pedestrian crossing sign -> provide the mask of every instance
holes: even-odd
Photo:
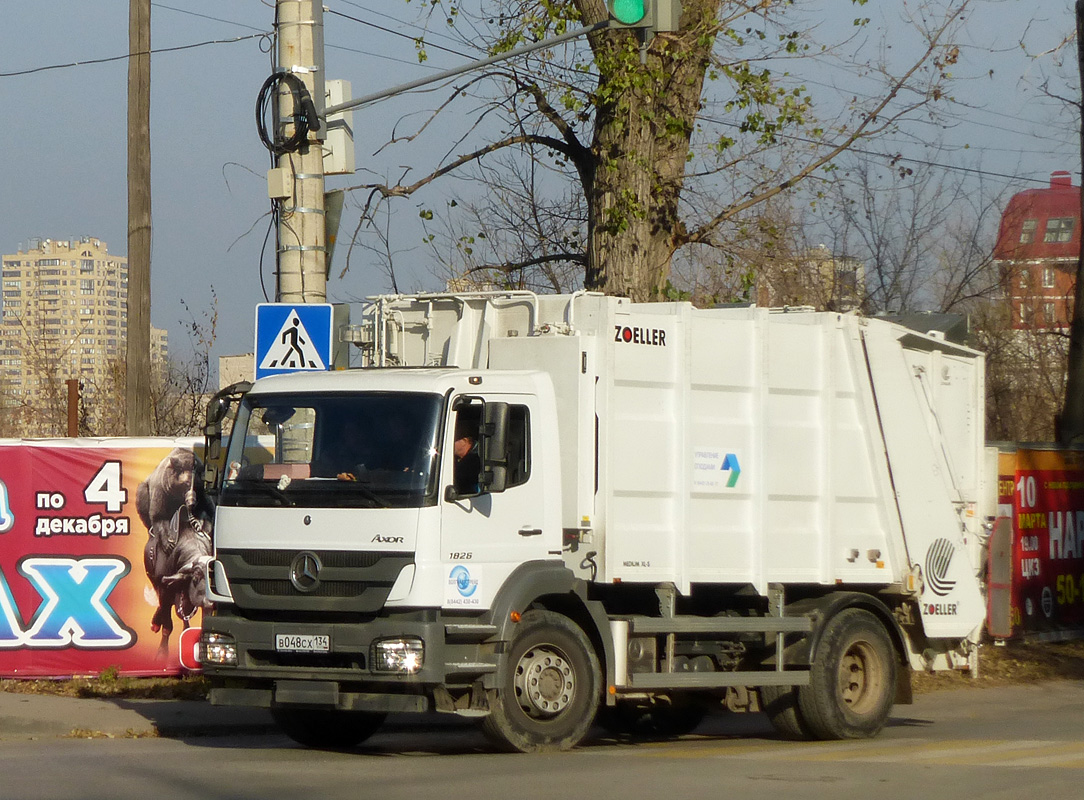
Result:
[[[301,371],[323,371],[331,368],[333,348],[332,304],[301,304],[263,303],[256,306],[255,345],[256,378]]]

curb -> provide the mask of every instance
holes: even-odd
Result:
[[[0,692],[0,740],[21,740],[57,737],[94,738],[182,737],[269,734],[278,731],[267,709],[214,707],[208,701],[182,700],[95,699]]]

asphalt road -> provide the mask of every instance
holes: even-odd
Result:
[[[358,749],[346,753],[303,750],[279,735],[236,735],[228,737],[101,739],[50,738],[0,742],[0,800],[36,800],[40,798],[134,800],[246,800],[260,798],[492,798],[749,798],[928,800],[967,798],[1081,798],[1084,785],[1084,683],[1069,682],[1000,689],[945,691],[919,697],[915,705],[898,707],[888,728],[876,740],[798,744],[779,740],[761,715],[720,715],[709,719],[696,734],[667,742],[620,742],[598,735],[573,752],[541,755],[495,754],[471,726],[455,721],[400,717]]]

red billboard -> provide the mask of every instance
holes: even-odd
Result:
[[[1011,588],[1009,594],[1011,633],[1050,635],[1054,637],[1084,632],[1084,452],[1076,450],[1042,449],[1020,449],[1015,452],[1000,454],[999,499],[1003,513],[1012,517],[1012,542],[1004,555],[1010,558]]]
[[[210,557],[213,510],[202,492],[202,467],[191,439],[0,440],[0,677],[56,677],[95,674],[113,666],[125,675],[179,674],[182,670],[179,650],[182,630],[199,627],[204,598],[203,566]]]

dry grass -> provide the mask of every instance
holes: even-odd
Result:
[[[197,700],[207,698],[208,682],[200,676],[177,678],[158,677],[150,678],[140,678],[121,676],[117,667],[112,667],[95,676],[80,677],[58,680],[24,680],[0,679],[0,691],[15,693],[44,694],[86,698],[169,699]]]
[[[124,739],[147,738],[158,738],[158,731],[138,731],[131,729],[127,729],[125,733],[119,734],[87,729],[76,728],[70,731],[65,738],[86,739]]]

